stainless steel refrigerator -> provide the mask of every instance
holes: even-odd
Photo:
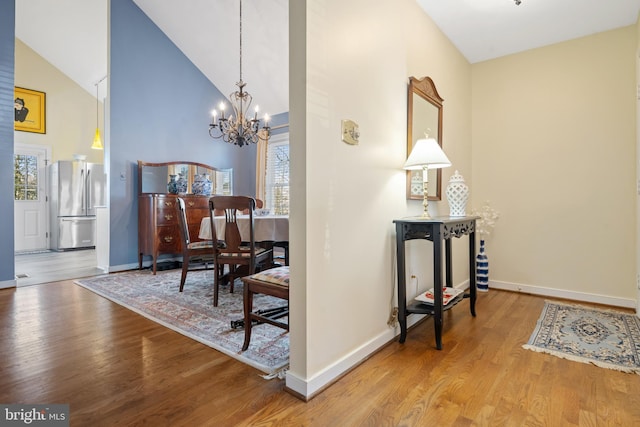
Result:
[[[58,161],[49,166],[49,182],[51,186],[50,196],[51,232],[51,250],[63,250],[95,247],[96,229],[96,206],[105,206],[105,182],[104,169],[102,164],[89,163],[83,160],[75,160],[71,161]]]

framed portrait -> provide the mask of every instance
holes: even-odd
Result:
[[[15,130],[20,131],[30,132],[46,134],[46,93],[24,88],[15,87],[14,92],[14,105],[15,117],[14,126]]]

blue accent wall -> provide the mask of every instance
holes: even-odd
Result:
[[[237,147],[209,137],[208,132],[210,113],[224,96],[184,55],[148,17],[130,0],[111,0],[110,23],[109,99],[110,103],[110,138],[106,153],[110,169],[110,266],[120,266],[137,262],[137,160],[160,162],[175,160],[199,162],[222,168],[234,168],[234,194],[255,195],[256,146]],[[286,123],[289,117],[287,113],[272,117],[272,125]]]
[[[289,132],[288,123],[289,125],[289,114],[288,112],[280,114],[274,116],[270,119],[269,126],[274,127],[278,127],[280,128],[275,129],[270,132],[271,136]],[[286,127],[279,127],[279,125],[287,125]]]
[[[15,23],[15,0],[1,0],[0,5],[0,216],[3,224],[0,228],[0,255],[0,283],[15,281],[14,258],[14,222],[13,191],[14,187],[13,178],[14,128],[14,109],[13,105],[14,89]]]

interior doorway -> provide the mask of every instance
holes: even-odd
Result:
[[[50,227],[49,202],[50,198],[47,166],[51,158],[51,148],[46,146],[16,143],[14,147],[14,255],[14,268],[18,287],[96,275],[104,273],[97,265],[96,250],[92,249],[61,252],[50,251]]]
[[[16,144],[14,150],[14,243],[16,253],[47,251],[49,247],[48,187],[46,167],[51,157],[51,148],[47,146]]]

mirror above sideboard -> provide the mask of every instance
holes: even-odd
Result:
[[[441,147],[443,138],[442,113],[443,98],[438,93],[432,79],[428,77],[418,78],[410,77],[408,88],[407,158],[418,139],[429,137],[436,139]],[[407,199],[423,200],[423,179],[421,170],[407,170]],[[441,200],[441,169],[430,169],[428,179],[428,200]]]
[[[138,160],[138,193],[169,194],[168,187],[168,183],[171,179],[171,175],[178,177],[181,175],[187,183],[187,191],[181,194],[193,194],[193,184],[198,176],[207,175],[212,184],[212,194],[233,195],[233,168],[222,169],[213,167],[202,163],[183,161],[175,161],[159,163],[146,162]]]

